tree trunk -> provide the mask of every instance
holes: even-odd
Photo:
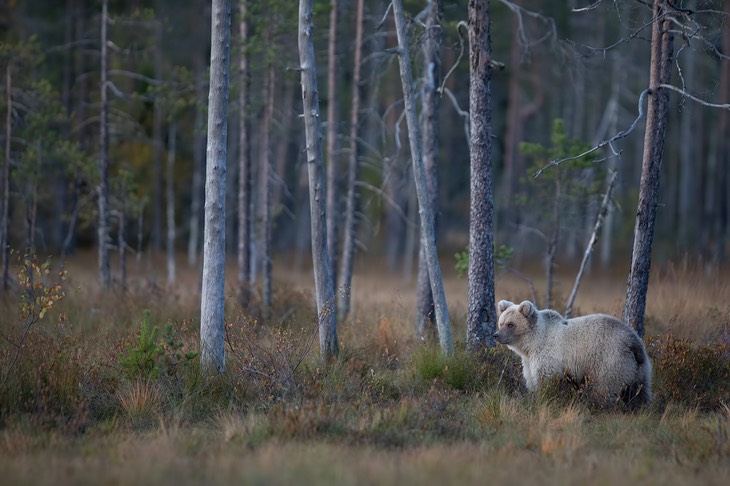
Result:
[[[197,264],[200,230],[201,198],[203,194],[203,178],[205,149],[204,144],[204,119],[202,110],[196,106],[193,129],[193,163],[191,196],[190,227],[188,246],[188,263],[191,268]],[[199,102],[203,102],[205,97],[204,86],[204,62],[201,51],[200,57],[196,56],[194,61],[195,67],[195,99]]]
[[[126,225],[126,204],[123,202],[118,213],[118,236],[117,240],[118,244],[119,270],[119,285],[122,292],[126,292],[127,286],[127,276],[126,253],[125,227]],[[121,189],[121,197],[124,202],[125,201],[126,195],[126,189],[123,185]]]
[[[259,239],[260,259],[260,266],[262,274],[262,308],[264,320],[268,320],[272,299],[272,259],[271,236],[271,129],[273,118],[275,75],[274,64],[270,64],[267,69],[263,88],[264,110],[261,133],[260,160],[258,175],[259,204],[258,227],[257,234]]]
[[[11,66],[9,62],[6,66],[6,106],[5,149],[5,161],[3,166],[2,181],[2,216],[0,222],[0,252],[2,255],[2,289],[7,292],[9,285],[9,209],[11,150],[12,128],[12,81]]]
[[[212,0],[211,59],[208,116],[208,130],[207,145],[203,272],[201,302],[201,367],[205,375],[210,375],[225,372],[225,354],[224,343],[225,325],[224,321],[225,249],[225,205],[227,142],[228,96],[230,51],[231,0]]]
[[[419,206],[419,212],[421,224],[421,242],[425,248],[426,256],[435,308],[436,319],[442,353],[449,354],[453,352],[453,344],[451,336],[451,325],[443,285],[440,266],[436,244],[433,210],[430,199],[426,171],[423,163],[420,128],[417,118],[411,68],[411,64],[405,18],[401,0],[392,1],[399,47],[398,48],[400,73],[404,96],[406,114],[413,167]]]
[[[243,306],[247,306],[250,299],[250,283],[251,266],[250,262],[253,219],[251,213],[251,196],[252,186],[250,148],[250,123],[247,115],[250,104],[249,99],[251,80],[248,62],[247,45],[249,41],[249,26],[247,14],[247,0],[240,0],[240,43],[241,47],[240,66],[239,116],[240,120],[239,147],[238,214],[238,237],[237,258],[238,268],[237,279],[240,301]]]
[[[166,177],[167,213],[167,279],[168,287],[174,287],[176,280],[175,238],[176,233],[175,218],[174,170],[176,151],[176,122],[172,119],[169,126],[168,137],[167,172]]]
[[[439,87],[441,82],[440,73],[441,60],[440,53],[442,38],[441,17],[442,5],[440,0],[430,0],[429,10],[426,25],[428,30],[424,44],[424,74],[422,119],[423,129],[424,161],[431,204],[434,212],[434,224],[436,236],[438,236],[439,192],[439,167],[438,160],[440,128],[439,121],[440,99]],[[426,328],[433,325],[434,317],[434,306],[431,292],[424,246],[420,244],[418,256],[417,305],[416,332],[418,336],[423,336]]]
[[[152,203],[153,207],[152,232],[152,246],[155,252],[160,252],[162,248],[162,225],[163,183],[162,178],[163,170],[162,166],[163,146],[163,109],[161,97],[159,95],[155,97],[153,109],[153,186]],[[160,21],[155,24],[154,73],[156,80],[162,80],[162,35],[161,31],[162,25]]]
[[[679,237],[677,243],[681,251],[688,251],[692,249],[695,238],[698,233],[697,223],[697,205],[699,189],[696,183],[698,171],[696,167],[695,150],[695,116],[696,108],[692,101],[685,100],[682,110],[682,115],[679,120],[680,126],[679,162],[680,166],[679,173],[679,208],[676,228]],[[697,51],[692,48],[685,50],[685,61],[682,67],[685,85],[691,88],[695,86],[695,79]],[[684,6],[690,10],[695,7],[694,2],[689,2]]]
[[[715,205],[716,209],[713,227],[715,240],[712,255],[713,268],[718,269],[725,259],[725,247],[728,236],[728,219],[730,211],[730,195],[727,189],[730,182],[730,171],[728,167],[730,160],[730,141],[728,141],[728,128],[730,124],[730,113],[726,110],[722,110],[719,115],[718,132],[720,138],[717,145],[716,173],[715,182],[716,186],[715,193],[717,197]],[[721,60],[720,90],[721,103],[730,103],[730,61],[726,58]],[[724,0],[724,11],[725,17],[723,21],[722,38],[722,52],[726,55],[730,54],[730,34],[728,30],[728,16],[730,16],[730,0]]]
[[[328,360],[337,355],[338,351],[336,317],[333,311],[334,301],[334,290],[326,237],[326,210],[324,198],[324,177],[322,163],[322,136],[319,109],[314,48],[312,39],[313,33],[313,0],[300,0],[299,5],[298,40],[301,76],[304,120],[305,124],[307,163],[309,180],[311,224],[311,241],[319,327],[320,354],[323,359]]]
[[[333,285],[337,289],[337,268],[339,218],[337,185],[339,172],[337,131],[338,125],[337,81],[338,77],[337,60],[337,27],[339,4],[338,0],[331,0],[331,5],[328,46],[328,78],[327,135],[326,157],[327,163],[326,209],[327,213],[327,242]],[[353,92],[358,92],[358,87],[353,82]],[[359,70],[359,65],[353,69]],[[355,49],[357,57],[357,44]]]
[[[98,263],[100,283],[102,290],[108,290],[111,284],[110,261],[108,244],[109,240],[109,137],[108,116],[109,112],[107,84],[108,68],[107,29],[108,19],[108,0],[103,0],[102,6],[101,29],[101,78],[100,82],[101,96],[100,141],[100,154],[98,162],[99,182],[97,187],[98,205]]]
[[[653,9],[654,21],[652,29],[649,92],[640,186],[630,273],[628,279],[627,292],[623,319],[636,330],[639,335],[643,337],[647,294],[651,262],[651,256],[654,232],[667,118],[669,91],[658,86],[670,82],[673,51],[673,37],[670,31],[672,7],[668,6],[665,0],[654,0]]]
[[[469,0],[469,15],[470,77],[470,154],[471,176],[470,232],[468,278],[467,349],[477,351],[494,345],[493,336],[496,323],[494,284],[494,227],[493,218],[494,208],[492,162],[491,79],[491,47],[489,5],[488,0]]]
[[[546,243],[547,244],[545,258],[546,291],[545,304],[547,308],[552,308],[554,281],[554,277],[555,259],[557,252],[561,228],[562,191],[560,169],[558,166],[556,169],[558,173],[555,180],[555,191],[553,205],[552,233]]]
[[[359,168],[357,148],[359,109],[360,111],[360,92],[364,7],[364,0],[358,0],[357,5],[354,61],[352,87],[352,97],[350,117],[350,124],[347,183],[347,187],[344,230],[343,235],[343,248],[339,282],[341,286],[337,308],[337,312],[340,320],[346,319],[349,313],[351,305],[351,290],[356,234],[355,221],[358,193],[355,186],[358,178]]]

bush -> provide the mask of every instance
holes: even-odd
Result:
[[[654,372],[654,392],[656,399],[665,402],[670,400],[705,410],[718,410],[730,400],[730,350],[727,343],[695,344],[685,339],[681,339],[671,334],[652,337],[648,342],[647,350],[652,361]]]

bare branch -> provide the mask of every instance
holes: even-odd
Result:
[[[461,32],[460,27],[468,28],[468,24],[464,21],[460,21],[457,25],[457,32],[459,36],[460,44],[460,51],[459,55],[454,64],[446,74],[443,80],[441,85],[438,90],[439,93],[443,94],[444,87],[448,79],[453,72],[459,64],[463,56],[464,52],[464,46],[465,44],[463,36]]]
[[[451,91],[444,87],[444,91],[447,95],[458,114],[464,118],[464,122],[465,136],[470,150],[471,148],[470,125],[470,121],[469,112],[461,109],[455,97]]]
[[[378,24],[376,28],[376,30],[380,30],[383,26],[391,9],[392,9],[392,2],[389,2],[385,12],[382,18]]]
[[[679,93],[684,97],[686,97],[692,100],[705,106],[715,108],[726,109],[730,110],[730,103],[726,104],[719,104],[711,103],[696,97],[684,90],[675,86],[667,84],[659,84],[659,87],[672,90]]]
[[[564,162],[581,158],[594,152],[608,145],[612,152],[613,156],[620,154],[615,149],[612,144],[616,141],[624,138],[634,131],[639,121],[645,117],[645,105],[646,97],[650,90],[647,87],[640,95],[638,106],[639,114],[632,124],[627,130],[619,132],[610,139],[602,141],[596,145],[580,154],[573,156],[556,159],[552,161],[543,167],[536,171],[533,177],[537,178],[546,170],[552,167],[557,166]],[[607,160],[605,158],[601,160]]]
[[[113,69],[108,72],[110,76],[114,75],[121,76],[145,82],[152,85],[157,86],[162,86],[165,84],[163,81],[157,80],[135,72],[124,70],[117,69]]]
[[[603,0],[598,0],[592,4],[585,7],[578,8],[574,8],[570,11],[576,13],[589,11],[597,8],[602,4]]]

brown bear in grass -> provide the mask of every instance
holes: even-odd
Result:
[[[525,301],[518,305],[502,299],[498,305],[499,314],[497,331],[493,337],[498,343],[506,345],[522,358],[523,374],[529,391],[538,389],[544,377],[566,376],[575,383],[588,383],[600,402],[607,405],[621,400],[631,408],[651,402],[651,366],[642,340],[632,328],[612,316],[597,314],[567,319],[554,310],[538,310],[532,302]]]

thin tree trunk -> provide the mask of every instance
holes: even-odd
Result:
[[[442,353],[449,354],[453,352],[453,344],[451,336],[451,325],[444,290],[435,236],[433,208],[431,206],[426,172],[423,162],[420,128],[417,118],[412,78],[410,57],[405,18],[401,0],[394,0],[392,4],[394,13],[398,43],[400,73],[404,96],[406,114],[413,167],[419,206],[419,212],[421,224],[421,242],[425,247],[426,256],[434,301],[437,326]]]
[[[350,124],[346,203],[344,223],[342,260],[339,280],[341,287],[338,297],[337,313],[340,320],[346,319],[350,311],[351,305],[351,289],[356,235],[355,220],[355,213],[357,205],[358,193],[356,187],[359,171],[358,155],[357,151],[358,125],[360,106],[360,92],[364,7],[364,0],[358,0],[357,5],[354,61],[352,87],[352,96],[350,116]]]
[[[328,92],[327,121],[327,144],[326,148],[327,170],[326,204],[327,208],[327,242],[333,285],[337,289],[337,268],[339,218],[337,182],[340,169],[338,161],[339,157],[337,135],[338,122],[337,83],[338,78],[337,59],[337,28],[339,4],[338,0],[331,0],[331,5],[328,46]],[[353,83],[353,93],[358,91],[357,85]],[[354,69],[359,70],[359,66],[355,65]],[[357,44],[355,49],[357,57]]]
[[[12,128],[12,81],[11,66],[9,62],[6,67],[6,106],[5,149],[5,161],[3,167],[2,180],[3,184],[2,205],[2,217],[0,223],[0,252],[2,255],[2,287],[5,292],[9,287],[9,206],[10,200],[9,196],[10,180],[11,150]]]
[[[313,0],[300,0],[299,5],[298,39],[305,127],[312,235],[311,241],[319,327],[320,355],[327,361],[338,354],[336,315],[333,311],[334,301],[334,290],[326,237],[326,203],[324,199],[324,177],[322,159],[322,139],[316,73],[316,66],[313,42]]]
[[[418,244],[418,240],[420,236],[419,226],[415,224],[407,224],[405,230],[405,238],[402,262],[403,260],[402,276],[404,280],[408,281],[412,278],[417,249],[423,246]],[[410,220],[416,220],[415,214],[417,214],[418,209],[417,196],[415,188],[414,178],[410,177],[407,180],[406,193],[408,197],[408,202],[407,213]]]
[[[250,105],[249,98],[251,79],[248,64],[248,58],[247,45],[249,41],[249,26],[247,14],[247,0],[240,0],[240,43],[241,47],[240,66],[239,119],[240,117],[239,148],[238,213],[238,238],[237,259],[238,267],[237,280],[241,305],[247,306],[250,299],[250,285],[249,278],[251,266],[250,258],[252,234],[251,197],[252,184],[250,151],[250,123],[247,115]]]
[[[545,259],[546,289],[546,300],[545,304],[547,308],[552,308],[554,281],[555,258],[557,253],[561,227],[561,220],[562,198],[561,175],[558,173],[555,180],[555,192],[553,204],[553,213],[552,232],[547,244]],[[558,172],[561,169],[557,168]]]
[[[126,205],[123,201],[118,213],[118,246],[119,268],[119,282],[122,292],[126,292],[127,288],[127,276],[126,253],[125,228],[126,224]],[[124,202],[126,199],[126,189],[124,185],[121,189],[121,197]]]
[[[624,320],[636,330],[639,335],[643,337],[647,294],[651,262],[651,256],[659,191],[662,160],[668,111],[669,91],[658,86],[670,83],[673,52],[673,37],[670,31],[672,7],[668,6],[665,0],[654,0],[653,8],[654,22],[652,29],[649,91],[640,187],[633,246],[631,266],[628,282],[624,313]]]
[[[263,88],[264,110],[262,124],[259,171],[258,172],[259,208],[258,223],[259,227],[257,233],[259,238],[260,258],[260,266],[262,274],[262,308],[264,319],[268,319],[272,300],[272,262],[271,229],[271,129],[273,118],[275,75],[273,64],[270,64],[267,70]]]
[[[197,264],[200,230],[201,197],[203,194],[203,177],[205,152],[203,131],[205,122],[202,110],[196,106],[193,130],[193,163],[191,197],[190,228],[188,247],[188,266],[193,267]],[[204,61],[196,56],[194,61],[196,74],[195,89],[195,99],[202,103],[205,96],[203,75]]]
[[[101,79],[100,83],[101,99],[100,155],[98,160],[99,182],[97,187],[98,205],[98,261],[100,285],[103,290],[108,290],[111,283],[110,258],[108,245],[109,239],[109,137],[108,116],[109,112],[107,84],[108,68],[107,29],[108,19],[108,0],[103,0],[102,7],[101,30]]]
[[[565,317],[569,319],[572,315],[573,306],[582,278],[587,266],[598,238],[598,234],[607,214],[612,192],[618,173],[614,171],[610,177],[609,183],[600,207],[591,237],[584,253],[583,258],[570,295],[566,305]]]
[[[424,161],[431,204],[434,212],[434,223],[436,235],[438,237],[439,191],[439,165],[438,160],[440,128],[439,121],[440,99],[439,87],[441,82],[440,73],[440,52],[442,39],[441,14],[442,7],[441,0],[430,0],[429,11],[426,24],[428,29],[424,46],[424,72],[422,117],[424,149]],[[417,305],[416,332],[418,336],[423,336],[426,328],[433,325],[434,315],[434,306],[424,249],[424,245],[420,245],[418,256]]]
[[[491,71],[492,53],[490,31],[489,0],[470,0],[468,7],[469,17],[470,75],[470,154],[471,176],[470,232],[468,278],[468,300],[466,344],[468,350],[477,351],[495,345],[492,336],[496,326],[496,315],[494,285],[494,224],[493,220],[494,206],[492,160]]]
[[[225,285],[225,209],[229,70],[230,64],[230,46],[231,0],[212,0],[211,60],[208,115],[208,131],[207,144],[205,213],[202,290],[201,299],[201,367],[206,376],[225,372],[225,354],[224,343],[225,325],[224,321]]]
[[[176,235],[175,216],[174,172],[175,159],[176,155],[176,123],[173,119],[169,124],[168,137],[167,172],[166,177],[167,215],[167,279],[168,287],[174,287],[176,280],[175,236]]]
[[[163,183],[162,179],[163,169],[163,114],[162,99],[158,96],[154,99],[153,116],[153,192],[152,199],[153,209],[152,232],[152,246],[155,252],[161,252],[162,246],[162,216],[163,194]],[[157,22],[155,27],[154,72],[155,77],[158,81],[162,79],[162,47],[161,42],[162,38],[161,27],[161,22]]]

